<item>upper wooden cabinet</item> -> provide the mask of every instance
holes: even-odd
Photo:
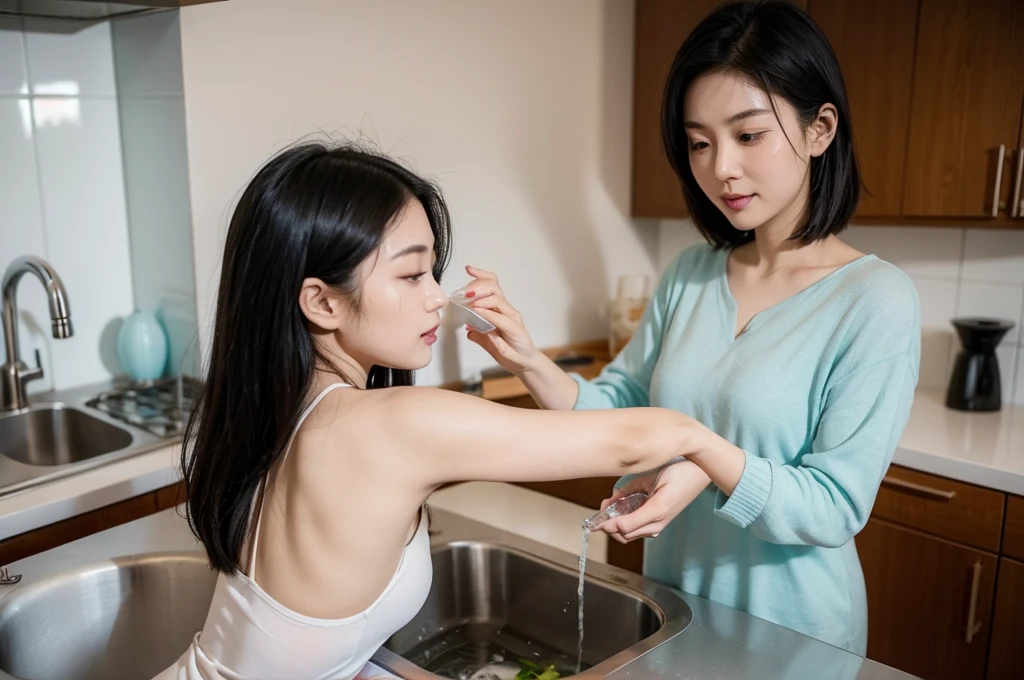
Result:
[[[1024,164],[1024,3],[1020,0],[810,0],[804,4],[830,40],[841,65],[850,103],[855,143],[865,188],[857,219],[892,224],[952,224],[960,226],[1024,228]],[[637,0],[633,180],[633,216],[676,218],[686,213],[681,191],[661,148],[660,111],[665,80],[674,54],[697,22],[720,2],[713,1]]]
[[[721,3],[717,0],[695,0],[684,2],[677,0],[637,0],[635,27],[633,162],[632,183],[632,214],[637,217],[671,218],[685,216],[687,212],[679,183],[669,164],[662,145],[661,124],[661,109],[665,84],[673,60],[683,41],[704,16]]]
[[[844,77],[853,124],[854,142],[864,187],[858,212],[859,216],[899,215],[903,193],[907,137],[914,69],[914,42],[919,0],[863,0],[859,3],[840,0],[812,0],[808,11],[826,34],[837,56]]]
[[[1015,181],[1012,159],[1020,132],[1024,97],[1024,4],[1017,0],[921,0],[916,61],[907,152],[903,215],[913,216],[996,218],[1007,213],[1009,189]]]
[[[688,214],[679,182],[669,164],[662,145],[661,112],[664,90],[670,68],[675,56],[685,39],[703,18],[721,4],[724,0],[637,0],[635,10],[634,113],[633,133],[632,215],[636,217],[663,218],[680,218]],[[794,0],[794,4],[806,8],[806,0]]]

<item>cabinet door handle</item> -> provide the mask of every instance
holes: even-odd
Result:
[[[900,479],[887,475],[882,479],[882,485],[913,492],[938,500],[949,502],[956,496],[956,491],[950,490],[942,490]]]
[[[998,217],[999,205],[999,199],[1006,149],[1005,144],[1000,144],[998,154],[997,166],[991,214],[992,217]]]
[[[1024,217],[1024,201],[1021,200],[1022,180],[1024,180],[1024,145],[1018,149],[1017,156],[1016,181],[1013,196],[1013,201],[1011,205],[1011,218]]]
[[[975,636],[982,627],[982,622],[974,623],[977,616],[977,603],[979,595],[982,570],[982,564],[979,559],[972,567],[972,581],[966,629],[965,642],[971,644]]]

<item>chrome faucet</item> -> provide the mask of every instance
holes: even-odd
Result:
[[[25,256],[15,259],[8,267],[2,279],[2,317],[6,350],[6,361],[0,368],[0,412],[27,408],[28,402],[25,392],[25,386],[29,381],[42,378],[44,373],[36,350],[36,368],[30,368],[19,358],[16,295],[17,284],[25,273],[31,273],[38,277],[47,291],[53,336],[58,339],[69,338],[73,333],[66,291],[56,271],[43,259],[33,256]]]

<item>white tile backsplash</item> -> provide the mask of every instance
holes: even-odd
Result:
[[[132,311],[133,300],[117,102],[113,99],[79,99],[79,120],[46,125],[42,123],[42,107],[49,103],[48,97],[34,100],[37,126],[37,143],[49,259],[62,278],[69,296],[76,336],[71,339],[53,342],[55,387],[62,388],[99,380],[120,370],[112,361],[110,326]]]
[[[960,277],[963,230],[947,228],[853,226],[842,234],[843,240],[862,251],[875,254],[879,257],[900,267],[911,277],[948,279]]]
[[[1007,403],[1014,401],[1016,367],[1019,353],[1017,344],[1011,344],[1004,341],[996,350],[996,354],[999,365],[1003,401]]]
[[[1024,404],[1024,342],[1017,347],[1016,368],[1015,375],[1012,380],[1009,375],[1004,372],[1003,379],[1012,384],[1012,402],[1019,404]]]
[[[84,26],[80,23],[68,22],[26,20],[24,24],[25,30],[27,66],[32,94],[96,97],[114,97],[116,93],[109,22],[101,22]]]
[[[1021,313],[1024,308],[1024,285],[1009,285],[982,283],[971,281],[965,281],[961,284],[956,316],[974,316],[989,317],[1012,321],[1017,325],[1008,332],[1001,344],[1016,344],[1020,338]]]
[[[37,279],[27,275],[18,286],[20,358],[32,365],[36,347],[43,354],[44,380],[28,384],[30,392],[102,381],[118,370],[112,332],[118,317],[131,311],[133,301],[128,244],[120,138],[109,25],[83,26],[50,22],[0,22],[0,248],[0,273],[14,258],[28,254],[38,255],[51,263],[66,287],[75,334],[69,339],[53,340],[45,292]]]
[[[23,39],[21,28],[21,22],[8,19],[0,19],[0,66],[0,95],[23,95],[28,94],[24,60]]]
[[[118,92],[123,97],[183,96],[180,35],[178,26],[179,16],[177,12],[160,12],[149,15],[111,22]]]
[[[999,282],[1015,284],[1024,284],[1024,230],[1017,231],[1005,230],[967,230],[964,257],[963,278],[967,280]]]
[[[23,255],[45,256],[45,243],[31,122],[26,129],[24,122],[25,112],[30,110],[29,99],[0,99],[0,147],[3,151],[3,158],[0,164],[0,270],[0,277],[12,260]],[[39,281],[29,275],[19,284],[17,299],[19,323],[18,339],[21,358],[31,365],[34,365],[34,350],[38,349],[43,357],[44,379],[29,384],[29,390],[33,392],[51,388],[52,375],[49,359],[50,328],[46,295]]]
[[[957,284],[952,281],[947,281],[913,278],[912,280],[917,290],[920,302],[922,326],[921,351],[921,364],[919,378],[919,384],[926,387],[941,388],[945,386],[950,364],[950,358],[955,342],[955,332],[949,321],[955,314]]]

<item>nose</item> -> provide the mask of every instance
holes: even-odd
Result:
[[[434,312],[444,308],[449,302],[448,297],[444,292],[440,285],[431,278],[431,284],[428,288],[426,299],[426,307],[428,312]]]
[[[731,144],[726,143],[717,145],[714,169],[716,179],[722,182],[726,182],[739,178],[742,174],[739,168],[739,151]]]

